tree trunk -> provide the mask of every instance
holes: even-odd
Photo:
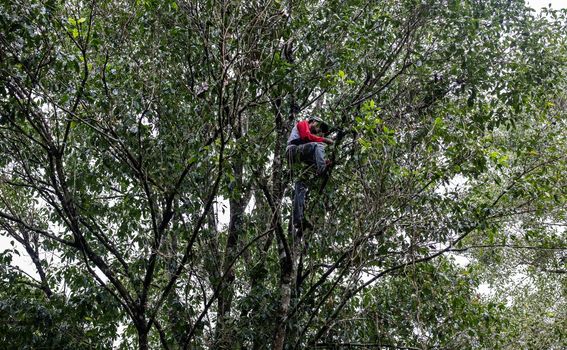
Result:
[[[148,331],[144,329],[145,330],[142,330],[138,328],[138,338],[139,344],[138,349],[141,350],[147,350],[149,349],[148,344]]]
[[[216,340],[218,348],[232,348],[235,340],[233,336],[233,331],[227,328],[226,325],[231,312],[234,295],[234,283],[235,277],[234,266],[238,258],[239,246],[239,242],[242,238],[243,225],[246,206],[250,198],[251,193],[250,189],[246,189],[243,169],[244,159],[243,154],[239,153],[234,156],[234,160],[232,164],[234,179],[231,183],[232,191],[229,198],[230,214],[230,218],[227,241],[221,271],[221,289],[218,298],[218,324],[216,330]],[[242,128],[240,119],[238,119],[238,123],[236,127],[235,140],[242,138]]]
[[[235,260],[237,259],[238,247],[238,242],[241,235],[243,219],[245,207],[245,200],[241,192],[238,196],[239,198],[230,200],[230,219],[227,242],[221,274],[225,274],[218,300],[218,320],[216,340],[219,348],[230,348],[230,344],[233,339],[231,330],[226,328],[226,322],[230,316],[234,294],[234,282],[235,278],[234,267]],[[237,177],[243,176],[241,173]]]
[[[284,155],[285,151],[278,152],[278,147],[284,147],[286,143],[287,129],[284,124],[283,116],[278,112],[276,115],[276,127],[279,132],[274,160],[274,166],[278,166],[278,172],[274,171],[273,184],[274,185],[273,192],[277,200],[276,211],[277,225],[276,229],[280,254],[280,264],[281,268],[280,283],[280,302],[279,309],[276,319],[276,325],[273,348],[277,350],[282,350],[285,344],[287,332],[287,321],[297,269],[298,246],[301,246],[301,239],[294,230],[290,219],[288,225],[288,233],[287,240],[282,231],[281,214],[279,203],[281,203],[285,181],[282,179],[283,169],[282,155]],[[295,119],[295,114],[298,112],[296,104],[295,94],[293,87],[288,96],[289,111],[287,124],[293,123]],[[293,46],[293,42],[287,42],[283,48],[283,56],[290,64],[294,64]],[[291,86],[294,87],[294,72],[291,70],[289,77]],[[292,5],[291,0],[287,5],[291,21]],[[276,111],[281,111],[280,105]],[[281,98],[277,101],[281,104]]]
[[[286,257],[282,258],[280,263],[282,268],[282,273],[280,281],[280,303],[276,323],[276,329],[274,341],[274,349],[279,350],[284,348],[287,332],[287,320],[293,292],[297,278],[298,259],[300,255],[303,243],[302,236],[297,235],[290,222],[288,231],[290,240],[292,244],[290,246],[290,257],[288,260]]]

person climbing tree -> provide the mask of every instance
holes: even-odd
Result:
[[[305,175],[313,166],[317,177],[323,177],[332,163],[325,159],[325,143],[330,145],[334,143],[332,139],[316,135],[322,133],[323,130],[329,130],[328,125],[320,117],[313,116],[305,120],[299,121],[293,128],[287,141],[286,153],[290,165],[293,169],[294,164],[303,163],[307,165],[307,169],[302,170],[295,183],[293,203],[293,211],[292,218],[294,227],[301,232],[305,229],[312,229],[312,225],[304,216],[304,210],[306,197],[308,189]]]

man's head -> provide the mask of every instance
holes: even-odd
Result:
[[[327,124],[319,117],[316,116],[312,116],[308,118],[309,127],[311,132],[311,133],[316,134],[320,133],[322,130]]]

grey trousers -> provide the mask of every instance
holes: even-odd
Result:
[[[296,146],[292,145],[288,146],[287,153],[288,161],[293,170],[298,167],[293,166],[298,163],[303,163],[309,166],[314,166],[317,174],[319,176],[323,174],[326,167],[324,150],[325,146],[321,143],[313,142],[308,143]],[[299,226],[303,222],[305,205],[308,189],[307,183],[308,177],[304,175],[309,171],[304,169],[298,174],[294,189],[293,206],[293,213],[292,218],[294,226]]]
[[[295,163],[300,162],[304,163],[310,166],[314,165],[316,169],[317,175],[321,175],[325,170],[326,166],[325,161],[325,147],[323,143],[315,142],[311,142],[296,146],[292,145],[288,146],[287,152],[288,158],[291,164]]]

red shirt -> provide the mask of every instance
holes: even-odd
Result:
[[[324,142],[324,138],[319,136],[317,136],[311,133],[309,126],[308,120],[304,120],[299,122],[298,122],[296,126],[299,134],[300,139],[305,142]]]

